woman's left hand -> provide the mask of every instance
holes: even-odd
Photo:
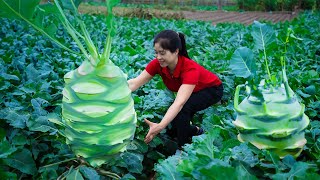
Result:
[[[146,119],[143,120],[149,125],[149,130],[144,140],[145,143],[149,143],[152,139],[164,129],[164,127],[163,127],[158,123],[154,123]]]

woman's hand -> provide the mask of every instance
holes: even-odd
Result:
[[[144,140],[145,143],[150,143],[148,142],[153,141],[151,140],[165,128],[161,126],[163,125],[156,123],[154,123],[146,119],[143,120],[149,125],[149,130]]]
[[[128,83],[129,88],[131,91],[132,92],[134,91],[146,83],[150,81],[153,77],[154,76],[151,76],[145,69],[139,76],[133,79],[131,79],[127,81]]]

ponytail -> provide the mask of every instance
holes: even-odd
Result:
[[[186,47],[186,43],[184,34],[182,33],[177,32],[181,42],[181,49],[179,49],[179,55],[184,56],[188,58],[189,58],[189,57]]]

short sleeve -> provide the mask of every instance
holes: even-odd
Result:
[[[156,59],[152,60],[146,67],[145,70],[152,76],[154,76],[159,73],[158,70],[160,66],[158,61],[156,60],[158,59]]]
[[[198,84],[200,75],[198,70],[195,68],[191,68],[193,69],[189,69],[188,71],[182,73],[181,77],[182,79],[182,84],[194,84],[194,85]]]

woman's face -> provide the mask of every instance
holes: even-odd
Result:
[[[159,43],[155,43],[154,47],[155,53],[155,55],[159,62],[161,67],[174,66],[177,64],[178,56],[178,49],[174,52],[173,53],[168,50],[162,48]]]

